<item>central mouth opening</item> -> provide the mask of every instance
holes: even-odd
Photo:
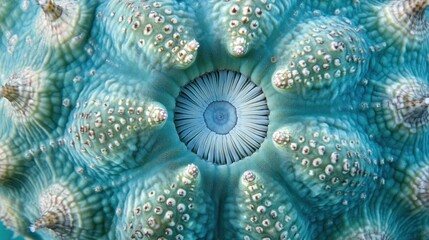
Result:
[[[214,101],[208,105],[203,114],[205,123],[208,129],[218,134],[225,135],[229,133],[235,126],[237,122],[237,117],[236,108],[230,103],[226,101]]]
[[[191,151],[206,161],[219,165],[231,164],[251,155],[259,148],[266,137],[268,128],[268,120],[269,111],[262,88],[253,83],[248,77],[238,72],[227,70],[220,70],[203,74],[184,86],[176,100],[175,117],[174,121],[180,139],[187,147]]]

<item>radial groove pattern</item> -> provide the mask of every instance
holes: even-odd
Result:
[[[395,239],[404,240],[429,239],[429,0],[0,0],[0,222],[0,240],[10,240],[11,234],[3,232],[4,226],[25,239],[133,240],[137,239],[178,240],[204,240],[231,239],[238,240]]]
[[[186,144],[187,148],[191,150],[203,159],[216,164],[230,164],[254,153],[260,146],[266,136],[269,110],[266,104],[266,100],[261,88],[252,82],[245,76],[237,72],[223,70],[205,74],[199,77],[184,87],[178,97],[175,112],[175,123],[180,139]]]

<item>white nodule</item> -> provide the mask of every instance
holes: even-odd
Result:
[[[30,231],[34,233],[37,229],[37,228],[34,224],[29,227]]]

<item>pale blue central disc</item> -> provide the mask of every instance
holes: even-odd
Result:
[[[269,111],[262,88],[253,83],[250,78],[238,72],[227,70],[218,70],[201,75],[183,87],[176,101],[174,116],[177,132],[181,141],[186,145],[187,149],[193,152],[201,158],[218,165],[231,164],[253,154],[261,145],[267,135]]]
[[[224,135],[228,133],[233,129],[237,122],[237,116],[235,107],[227,101],[214,101],[208,105],[204,113],[204,119],[207,127],[212,131],[218,134]]]

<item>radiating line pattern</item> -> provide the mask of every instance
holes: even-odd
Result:
[[[250,155],[256,151],[265,138],[268,127],[268,116],[269,112],[262,89],[252,82],[246,76],[234,71],[221,70],[208,73],[197,78],[183,88],[177,100],[177,105],[175,111],[175,123],[181,140],[186,144],[187,148],[191,150],[201,157],[216,164],[230,164]]]

